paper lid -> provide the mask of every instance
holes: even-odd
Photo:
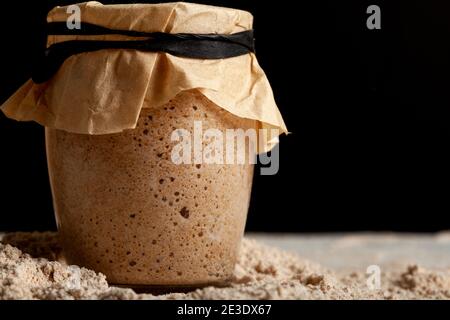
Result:
[[[280,134],[288,132],[276,105],[270,85],[254,54],[250,53],[233,58],[208,60],[177,57],[166,53],[131,50],[110,49],[82,53],[69,57],[51,79],[41,85],[29,80],[2,105],[1,109],[8,117],[22,121],[35,121],[45,126],[80,134],[107,134],[135,128],[141,108],[158,108],[184,90],[197,89],[216,105],[238,116],[259,121],[260,127],[278,129]],[[173,33],[210,33],[229,34],[251,29],[253,17],[250,13],[240,10],[187,3],[104,5],[97,1],[78,4],[81,14],[81,21],[113,29]],[[130,37],[118,35],[75,36],[70,35],[54,35],[48,37],[47,45],[69,40],[129,40]],[[48,22],[64,21],[68,18],[67,7],[56,7],[48,13]],[[262,151],[268,151],[273,147],[272,136],[267,137]]]

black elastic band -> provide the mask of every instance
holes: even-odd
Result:
[[[227,35],[217,34],[194,34],[180,33],[174,34],[158,32],[151,33],[135,31],[121,30],[114,30],[91,24],[85,23],[81,24],[81,29],[68,29],[65,22],[55,22],[47,24],[47,35],[105,35],[110,34],[123,35],[137,37],[145,37],[148,39],[140,40],[108,41],[86,40],[74,40],[62,42],[54,44],[47,48],[42,58],[33,73],[32,78],[35,83],[41,83],[46,81],[52,77],[57,71],[65,60],[71,56],[76,54],[106,49],[129,49],[142,51],[159,52],[165,52],[177,56],[189,58],[204,59],[220,59],[238,56],[254,52],[254,45],[253,30],[250,30]]]

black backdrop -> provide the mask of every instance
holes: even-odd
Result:
[[[450,28],[450,5],[442,1],[355,1],[343,0],[300,2],[294,7],[294,1],[196,1],[202,3],[233,7],[248,10],[254,14],[257,56],[273,87],[276,99],[292,135],[281,138],[280,171],[276,176],[255,176],[254,188],[247,229],[254,231],[328,231],[373,230],[430,231],[450,228],[449,208],[449,148]],[[43,129],[37,124],[11,121],[0,114],[0,202],[0,230],[43,230],[55,228],[45,159]],[[34,58],[44,44],[45,13],[55,5],[72,3],[68,1],[42,1],[13,2],[10,10],[1,4],[0,98],[3,102],[29,77]],[[381,7],[382,30],[366,29],[366,7],[374,3]]]

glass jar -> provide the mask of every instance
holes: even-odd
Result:
[[[218,107],[196,91],[187,91],[178,95],[170,102],[158,109],[142,109],[136,128],[115,134],[99,135],[75,134],[56,129],[46,128],[46,136],[48,163],[58,228],[68,263],[81,265],[103,273],[109,282],[116,284],[182,286],[199,286],[226,283],[232,275],[245,225],[251,190],[253,171],[253,165],[248,161],[244,164],[174,164],[171,153],[175,143],[170,139],[174,130],[182,128],[190,132],[194,132],[194,121],[201,122],[203,130],[218,129],[223,132],[227,129],[243,129],[256,128],[256,121],[237,117]]]
[[[45,126],[48,167],[58,228],[68,263],[82,266],[104,273],[111,284],[131,286],[193,287],[224,284],[231,278],[244,229],[250,198],[255,153],[267,152],[275,145],[279,134],[288,132],[275,102],[269,81],[259,65],[254,52],[253,16],[247,11],[188,3],[103,5],[98,2],[86,2],[70,6],[55,7],[47,15],[47,49],[31,78],[0,107],[7,117],[21,121],[35,121]],[[196,151],[210,149],[214,135],[198,141],[196,133],[198,123],[205,137],[207,132],[222,134],[222,142],[228,141],[227,130],[238,129],[244,133],[244,142],[231,147],[225,142],[221,162],[199,161]],[[187,161],[176,157],[176,150],[183,150],[186,145],[191,147]],[[255,140],[246,136],[248,129],[254,129]],[[73,26],[77,15],[80,19],[80,29]],[[187,140],[181,139],[182,133],[192,134]],[[232,162],[226,157],[234,154]]]

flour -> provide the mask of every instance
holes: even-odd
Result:
[[[0,244],[0,299],[176,299],[450,299],[450,271],[427,270],[415,265],[402,269],[394,268],[381,274],[381,288],[372,290],[367,286],[365,273],[356,272],[343,274],[338,274],[317,264],[276,248],[265,246],[253,240],[243,239],[239,259],[230,286],[223,288],[209,287],[200,289],[187,293],[172,293],[164,295],[138,294],[131,289],[109,286],[104,275],[76,266],[68,266],[61,262],[52,260],[61,260],[61,253],[56,234],[48,233],[12,233],[5,236]]]

